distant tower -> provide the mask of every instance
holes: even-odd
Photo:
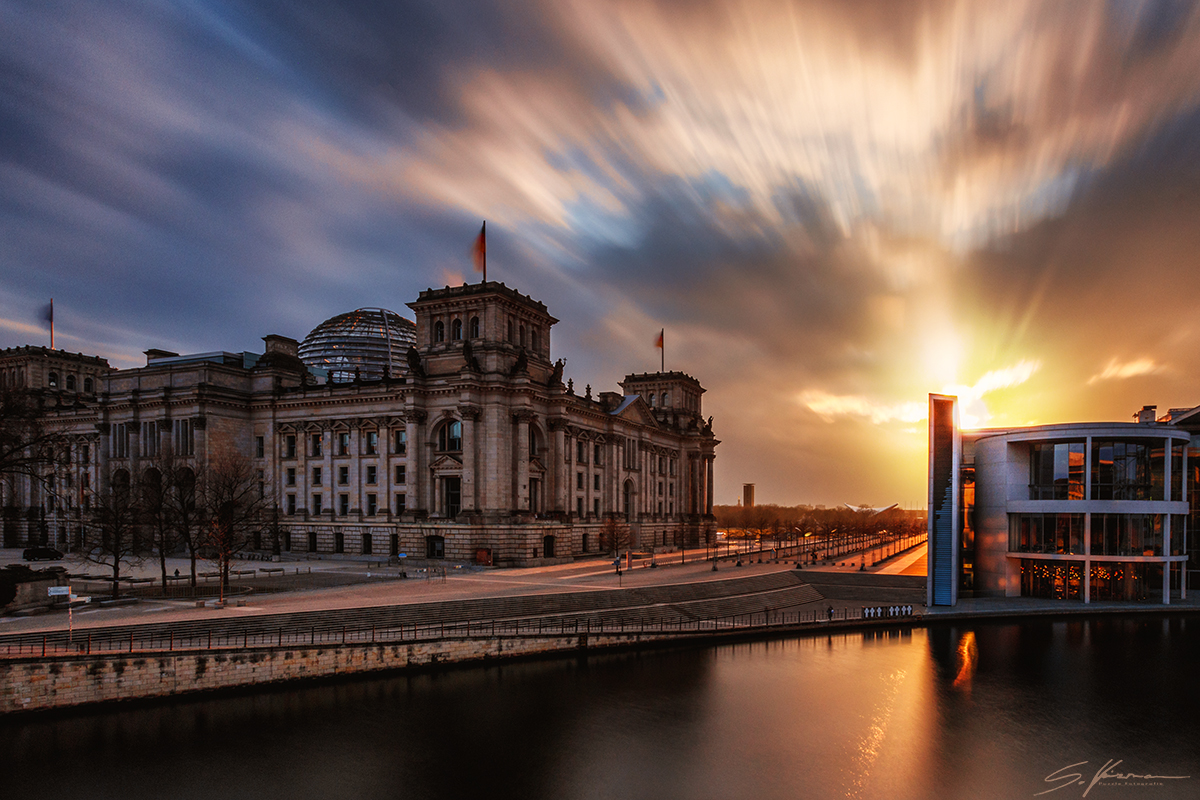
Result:
[[[751,483],[743,484],[743,507],[749,508],[755,506],[755,484]]]

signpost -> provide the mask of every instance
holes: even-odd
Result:
[[[82,597],[73,594],[70,585],[64,586],[56,586],[48,587],[48,596],[55,597],[65,596],[68,600],[69,632],[69,644],[73,644],[73,603],[78,602],[88,603],[91,599],[90,596]]]

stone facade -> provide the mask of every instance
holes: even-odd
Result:
[[[578,393],[562,380],[563,363],[551,361],[551,328],[556,322],[543,304],[498,282],[426,290],[410,305],[416,317],[416,346],[409,351],[405,373],[346,383],[318,382],[299,359],[295,340],[267,335],[264,355],[217,352],[186,356],[151,349],[144,368],[103,372],[96,396],[53,405],[50,420],[70,437],[70,455],[54,476],[56,502],[30,490],[12,503],[45,510],[47,541],[67,546],[89,515],[91,496],[120,473],[139,477],[165,454],[200,466],[221,447],[233,447],[254,461],[263,490],[280,523],[282,551],[380,558],[393,555],[508,565],[548,563],[601,551],[601,530],[608,519],[621,524],[632,547],[702,545],[713,540],[712,495],[715,446],[710,419],[703,420],[700,382],[680,372],[628,375],[620,392]],[[258,540],[256,546],[269,550],[277,543]],[[32,539],[28,530],[11,547]]]

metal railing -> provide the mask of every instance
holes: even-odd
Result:
[[[563,620],[541,619],[438,623],[421,623],[363,627],[319,628],[315,625],[305,629],[279,627],[275,632],[253,631],[159,632],[143,637],[133,632],[112,635],[102,629],[79,631],[69,638],[66,632],[19,636],[0,643],[0,656],[12,658],[105,654],[141,654],[183,651],[230,651],[275,648],[433,642],[451,639],[613,635],[637,637],[693,636],[703,634],[763,631],[768,629],[817,627],[828,623],[902,621],[920,618],[922,610],[911,604],[861,608],[832,608],[795,611],[768,611],[704,619],[670,618],[630,620],[580,619]]]

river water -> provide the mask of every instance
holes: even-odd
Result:
[[[281,690],[250,696],[195,699],[161,705],[0,722],[0,784],[4,798],[444,798],[770,800],[777,798],[1034,798],[1120,798],[1200,798],[1200,618],[1132,617],[951,625],[895,631],[814,636],[712,647],[535,662]]]

